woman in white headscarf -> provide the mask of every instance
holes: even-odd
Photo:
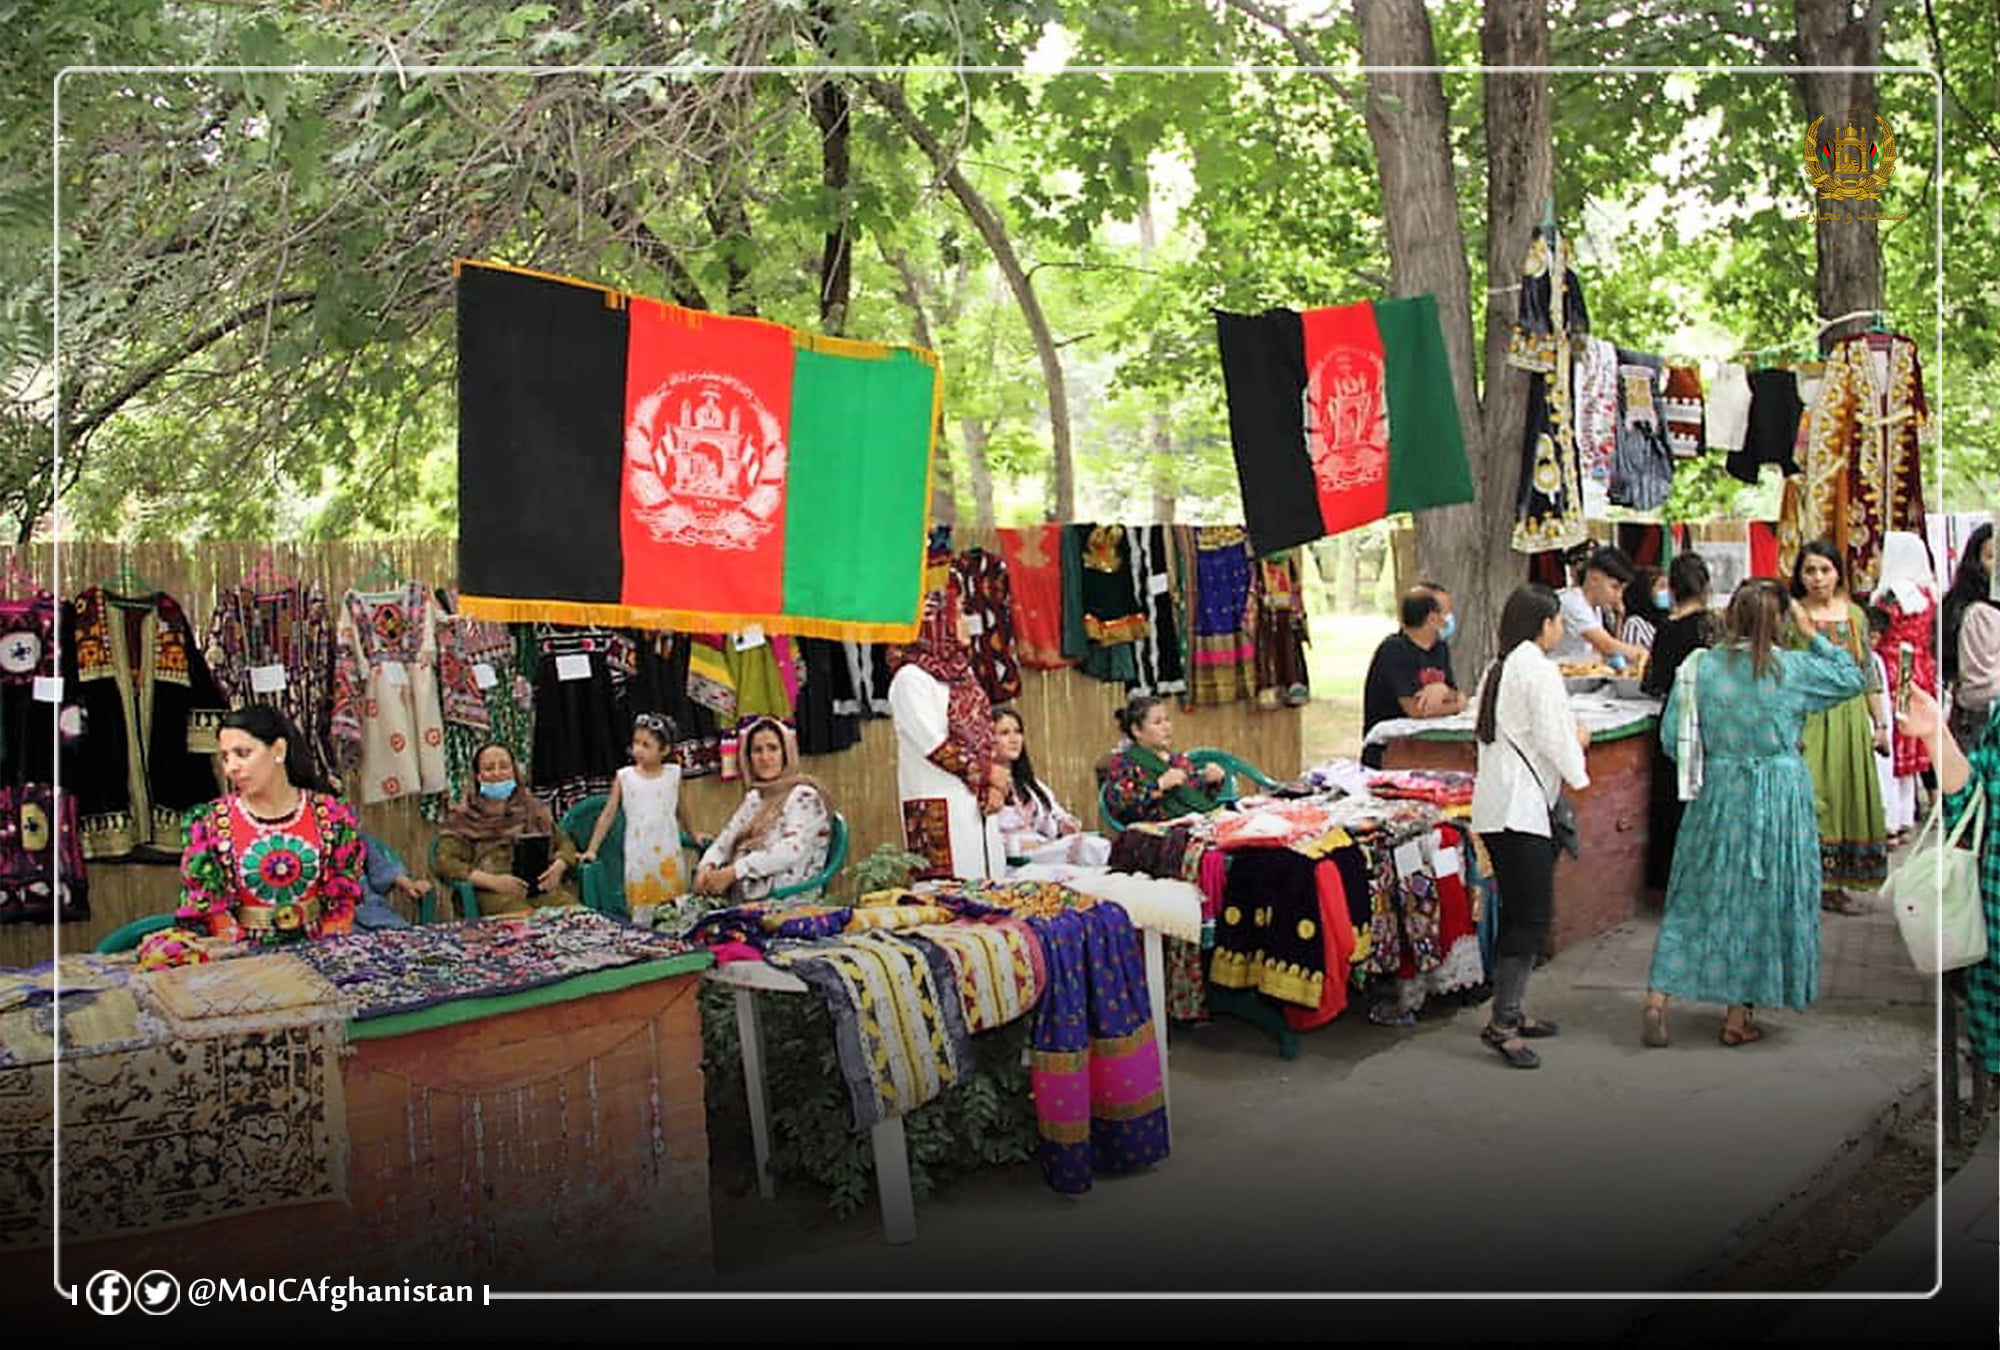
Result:
[[[1872,602],[1888,619],[1875,644],[1893,693],[1901,644],[1908,643],[1913,651],[1913,682],[1934,698],[1938,695],[1934,635],[1937,619],[1937,588],[1927,549],[1915,533],[1896,531],[1885,536],[1879,580]],[[1892,836],[1915,826],[1918,783],[1931,769],[1928,744],[1902,730],[1892,698],[1894,796],[1885,803],[1885,813]]]

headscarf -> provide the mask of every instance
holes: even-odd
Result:
[[[1935,585],[1929,558],[1923,542],[1913,532],[1893,531],[1885,535],[1880,568],[1880,580],[1872,598],[1878,604],[1892,599],[1905,614],[1919,613],[1933,602]]]
[[[799,757],[795,734],[784,722],[772,716],[760,715],[741,725],[738,730],[742,770],[747,789],[762,794],[759,807],[733,845],[725,865],[739,855],[754,850],[775,826],[793,789],[803,786],[818,792],[832,813],[832,805],[823,786],[817,780],[798,771]],[[781,743],[782,762],[778,773],[769,780],[756,779],[750,748],[753,735],[766,728],[776,730]]]
[[[488,748],[507,748],[490,741],[473,754],[473,767],[462,800],[440,822],[439,833],[455,835],[477,844],[512,840],[522,836],[554,835],[554,824],[549,810],[533,793],[521,778],[517,761],[509,750],[509,757],[515,768],[516,784],[514,792],[504,801],[492,801],[479,792],[478,761]]]
[[[948,738],[964,752],[963,780],[977,797],[987,785],[994,745],[991,703],[971,667],[969,649],[960,642],[955,628],[960,605],[956,580],[927,595],[916,642],[893,649],[889,655],[892,672],[913,664],[944,684],[949,691]]]

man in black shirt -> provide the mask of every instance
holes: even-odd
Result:
[[[1379,722],[1400,718],[1424,718],[1450,716],[1464,709],[1467,700],[1457,687],[1447,641],[1456,628],[1449,593],[1433,583],[1422,582],[1404,593],[1400,605],[1401,630],[1384,639],[1373,655],[1364,683],[1363,736]],[[1364,745],[1361,762],[1370,768],[1381,768],[1383,746]]]

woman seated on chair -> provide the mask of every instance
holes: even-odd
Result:
[[[796,742],[791,730],[774,717],[763,716],[752,720],[742,732],[747,788],[744,800],[700,858],[693,888],[699,896],[724,897],[731,904],[763,899],[776,889],[809,881],[825,869],[832,838],[832,810],[824,789],[814,779],[799,772]]]
[[[446,882],[468,881],[473,887],[482,916],[524,913],[537,906],[577,904],[573,875],[578,854],[574,843],[520,778],[510,749],[491,741],[475,752],[473,777],[462,800],[440,823],[436,862],[437,875]],[[517,841],[547,841],[547,863],[532,879],[516,874]]]
[[[1204,813],[1219,805],[1227,773],[1218,763],[1197,769],[1185,755],[1173,753],[1173,729],[1168,702],[1157,696],[1133,695],[1115,717],[1127,741],[1116,754],[1104,787],[1105,802],[1114,818],[1123,824],[1173,819],[1191,812]]]
[[[997,818],[1009,860],[1020,858],[1032,863],[1067,863],[1082,866],[1102,866],[1109,860],[1110,844],[1100,835],[1082,832],[1081,822],[1062,807],[1048,787],[1037,779],[1025,742],[1024,720],[1018,709],[1003,706],[994,711],[994,762],[1007,768],[1012,776]]]
[[[224,716],[218,736],[222,768],[232,790],[199,809],[190,820],[190,839],[182,857],[182,900],[175,919],[184,926],[205,926],[212,935],[268,946],[350,932],[362,892],[363,844],[354,813],[317,778],[305,743],[287,716],[269,706],[252,704]]]

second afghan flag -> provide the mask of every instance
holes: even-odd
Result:
[[[1303,311],[1276,308],[1254,316],[1215,311],[1231,430],[1249,535],[1258,553],[1276,552],[1398,512],[1472,501],[1473,491],[1435,300],[1424,296]]]

